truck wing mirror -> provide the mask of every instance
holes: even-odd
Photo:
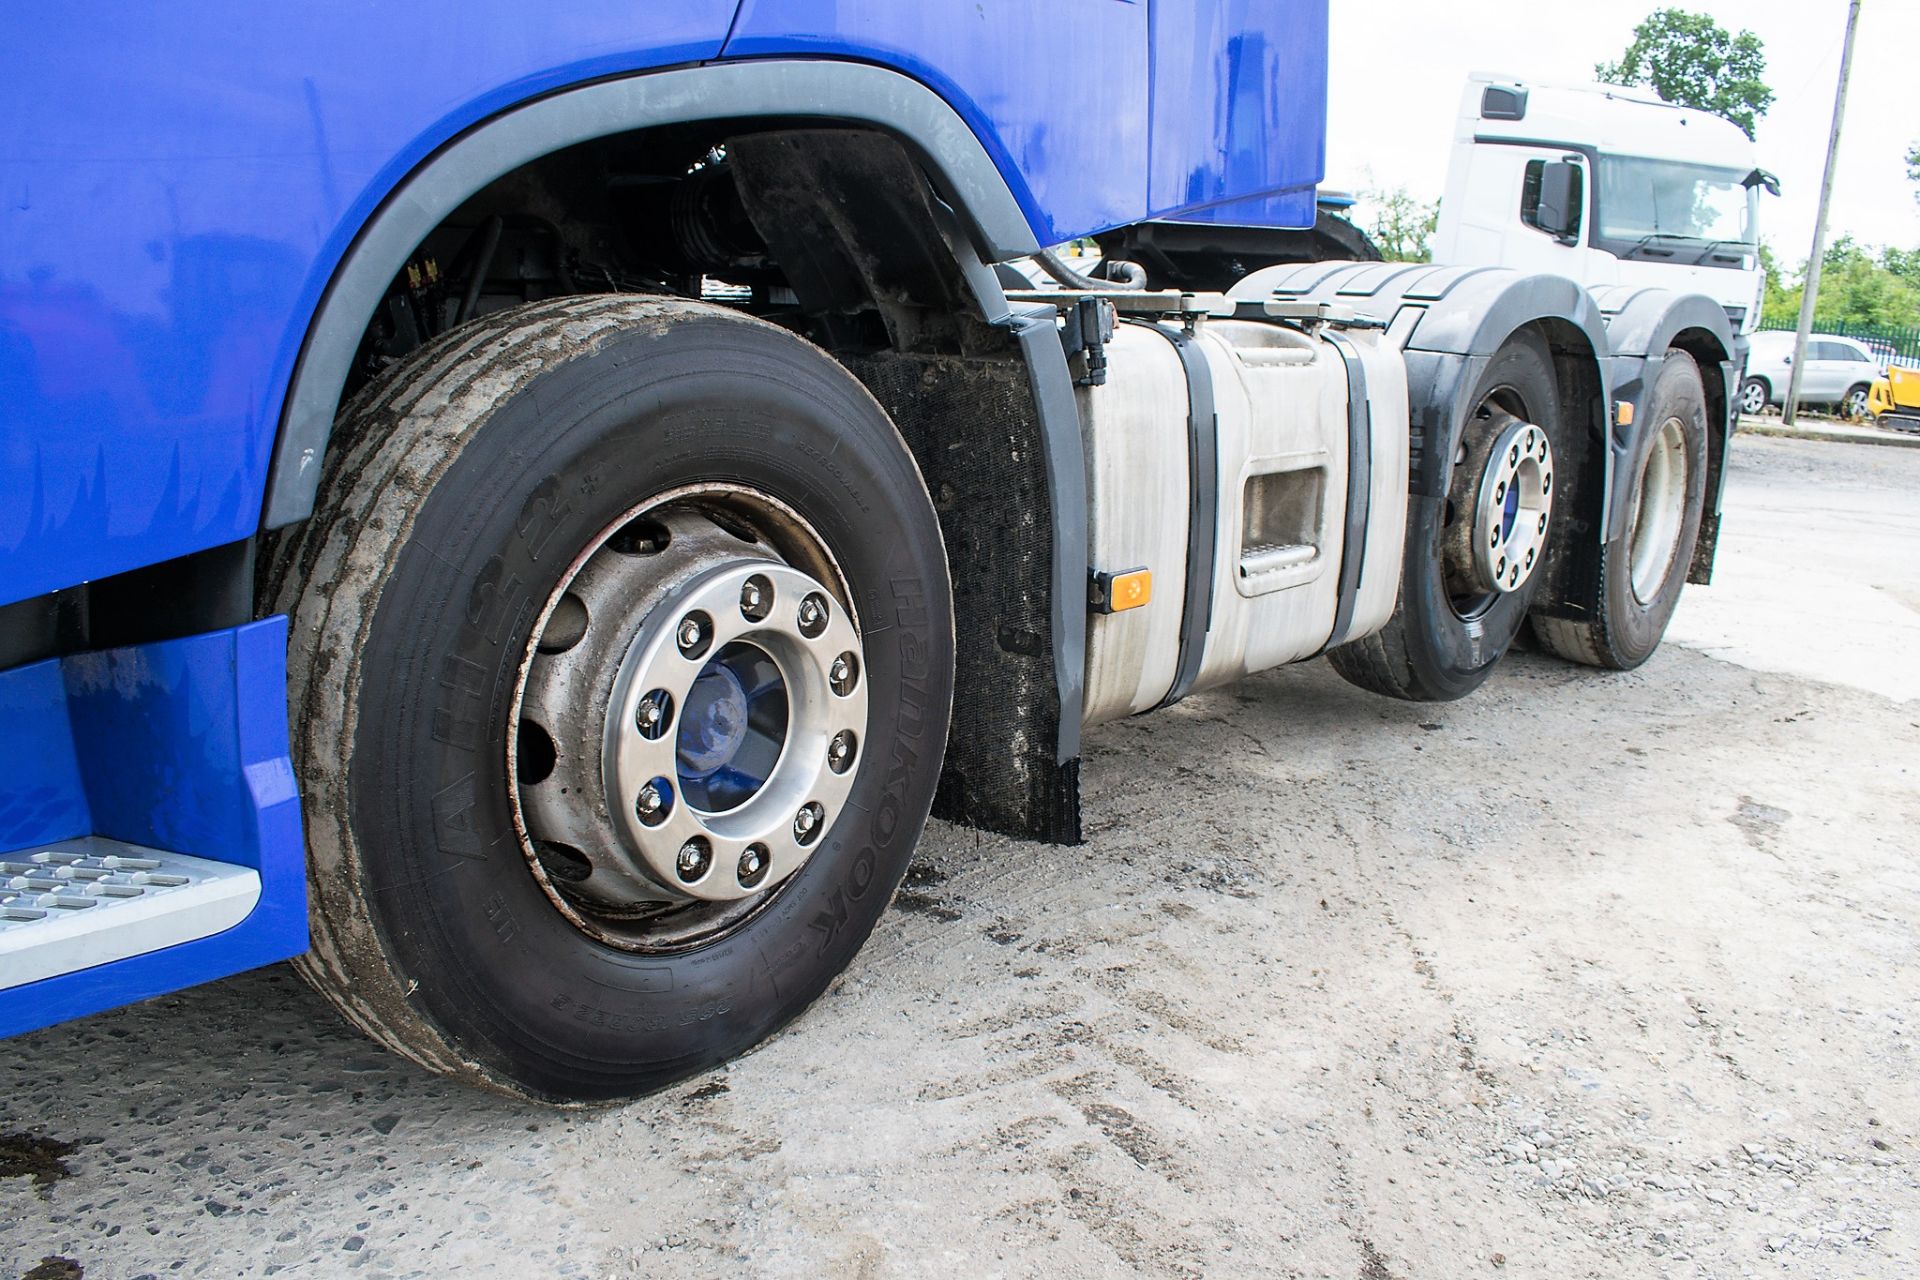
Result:
[[[1577,242],[1581,228],[1584,196],[1584,170],[1579,163],[1568,160],[1547,162],[1535,160],[1528,163],[1523,190],[1522,221],[1568,244]]]
[[[1750,189],[1757,186],[1762,188],[1775,197],[1781,195],[1781,187],[1778,177],[1765,169],[1756,168],[1743,179],[1742,185]]]

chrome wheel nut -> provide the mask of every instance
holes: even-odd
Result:
[[[703,837],[693,837],[681,846],[676,859],[676,871],[681,880],[692,883],[702,879],[711,865],[712,857],[710,845]]]
[[[844,773],[851,766],[855,744],[855,737],[851,731],[842,730],[833,737],[829,744],[827,756],[829,768],[836,773]]]
[[[743,887],[752,888],[765,878],[771,861],[766,847],[756,843],[748,846],[741,854],[736,869],[737,879]]]

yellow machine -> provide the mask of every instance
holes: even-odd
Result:
[[[1891,364],[1886,376],[1873,382],[1869,393],[1868,408],[1876,425],[1909,431],[1920,431],[1920,369]]]

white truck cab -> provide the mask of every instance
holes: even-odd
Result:
[[[1776,179],[1757,167],[1754,145],[1737,125],[1711,114],[1666,103],[1643,89],[1600,84],[1550,86],[1477,71],[1468,78],[1457,117],[1452,156],[1434,240],[1434,261],[1445,264],[1503,266],[1570,277],[1591,288],[1645,285],[1704,295],[1723,305],[1736,335],[1747,336],[1758,322],[1764,277],[1759,260],[1757,217],[1760,190],[1778,191]]]

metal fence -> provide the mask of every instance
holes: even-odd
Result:
[[[1897,363],[1910,367],[1920,367],[1920,327],[1887,327],[1850,324],[1825,324],[1815,321],[1815,332],[1852,338],[1865,344],[1873,350],[1883,371],[1888,363]],[[1794,325],[1763,323],[1760,329],[1792,332]]]

